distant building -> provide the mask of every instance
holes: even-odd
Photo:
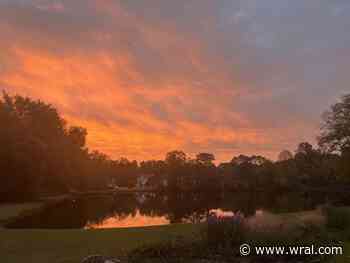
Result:
[[[118,187],[118,186],[115,179],[113,177],[107,185],[108,188],[111,189],[117,189]]]
[[[156,175],[152,177],[150,177],[148,182],[148,186],[154,189],[159,189],[157,190],[163,189],[168,187],[168,182],[167,175]]]
[[[154,189],[163,189],[168,187],[168,181],[167,176],[163,175],[146,174],[142,174],[137,177],[137,178],[135,187],[139,189],[151,188]]]
[[[151,178],[155,175],[151,174],[142,174],[138,176],[136,180],[136,188],[141,189],[145,189],[149,183],[150,178]]]

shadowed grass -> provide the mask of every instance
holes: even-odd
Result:
[[[344,253],[343,255],[336,256],[332,259],[334,260],[329,262],[333,263],[346,263],[350,262],[350,242],[345,242],[343,247]]]
[[[127,253],[137,248],[175,239],[180,236],[192,238],[200,232],[200,225],[182,224],[164,226],[121,229],[91,230],[18,230],[0,229],[0,262],[19,263],[19,262],[54,263],[79,263],[83,257],[93,254],[100,254],[118,257],[122,257]],[[320,216],[319,212],[311,211],[302,213],[271,215],[267,214],[265,220],[254,222],[259,224],[264,225],[265,221],[272,222],[276,222],[280,225],[289,225],[295,221],[303,223],[311,222],[316,223],[325,221]],[[0,218],[6,219],[16,216],[22,212],[40,207],[41,203],[29,203],[27,204],[21,204],[0,206]],[[346,243],[344,249],[345,255],[332,258],[330,262],[342,263],[345,262],[350,262],[350,243]]]
[[[32,203],[28,203],[8,204],[0,204],[0,224],[5,221],[11,218],[15,217],[24,212],[30,210],[38,208],[44,204],[41,202],[30,202]]]
[[[164,241],[170,240],[179,236],[190,237],[199,232],[199,226],[188,224],[174,224],[174,225],[151,227],[120,229],[92,230],[8,230],[6,229],[0,230],[0,256],[1,262],[18,263],[26,262],[47,263],[79,263],[83,257],[93,254],[100,254],[118,257],[125,255],[129,251],[141,246]]]

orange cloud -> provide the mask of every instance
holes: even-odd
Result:
[[[89,147],[106,152],[114,157],[126,156],[133,159],[162,158],[167,151],[174,149],[185,149],[195,153],[196,149],[188,149],[188,142],[200,145],[205,145],[207,140],[216,139],[241,143],[260,143],[264,140],[253,130],[234,131],[224,127],[212,127],[205,123],[196,122],[186,119],[186,113],[170,102],[175,98],[184,104],[189,104],[195,108],[199,107],[200,111],[208,111],[207,117],[219,122],[223,118],[225,109],[219,107],[219,101],[212,111],[209,106],[215,102],[189,87],[173,87],[163,90],[156,87],[152,90],[152,83],[144,83],[143,86],[131,85],[124,79],[142,80],[142,76],[133,69],[132,62],[127,56],[112,57],[105,53],[90,54],[89,58],[77,55],[73,57],[55,56],[48,52],[15,48],[12,53],[19,63],[17,69],[2,76],[2,82],[11,88],[10,92],[26,95],[45,100],[57,106],[64,116],[70,123],[86,127],[89,132],[88,141]],[[171,122],[157,118],[145,105],[155,102],[165,106]],[[144,104],[134,99],[135,94],[143,98]],[[234,113],[235,118],[240,122],[244,122],[238,114]],[[196,97],[206,100],[196,102]]]
[[[84,16],[79,17],[66,15],[69,10],[63,3],[58,6],[42,6],[21,11],[23,15],[16,21],[10,18],[6,26],[0,26],[0,35],[6,36],[7,41],[0,56],[6,64],[6,69],[0,72],[0,83],[10,92],[41,99],[55,105],[71,125],[80,125],[88,129],[88,144],[90,148],[100,150],[116,158],[123,156],[138,160],[163,158],[166,152],[175,149],[184,150],[192,155],[202,151],[215,153],[219,161],[227,160],[240,153],[247,154],[264,154],[273,159],[281,149],[292,147],[300,139],[289,126],[281,126],[275,129],[271,123],[265,124],[260,117],[251,116],[251,108],[257,104],[259,100],[269,98],[275,94],[269,90],[254,89],[255,82],[242,81],[239,68],[239,58],[233,68],[238,68],[234,77],[217,54],[210,53],[204,42],[187,32],[181,32],[169,23],[159,24],[152,23],[122,8],[118,1],[89,1],[87,12],[94,12],[95,17],[91,21]],[[301,120],[291,125],[301,133],[310,134],[310,127]],[[40,23],[50,19],[48,26],[39,31],[36,26]],[[64,24],[67,17],[73,20]],[[16,34],[11,34],[11,26]],[[33,14],[44,16],[36,18]],[[242,105],[247,109],[242,111]]]

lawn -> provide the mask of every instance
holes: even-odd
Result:
[[[41,202],[34,203],[10,204],[0,205],[0,262],[9,263],[36,262],[34,263],[79,263],[85,256],[93,254],[99,254],[115,256],[121,256],[132,249],[143,245],[170,239],[179,236],[191,236],[194,232],[198,231],[198,226],[181,224],[177,225],[150,227],[122,229],[93,230],[23,230],[1,229],[1,223],[5,222],[9,219],[17,216],[23,212],[38,208],[44,204]]]
[[[145,244],[150,244],[174,238],[178,236],[190,236],[198,232],[199,227],[195,225],[185,224],[174,224],[176,225],[122,229],[90,230],[8,230],[6,229],[0,230],[0,261],[6,263],[21,263],[25,262],[46,263],[79,263],[85,256],[93,254],[100,254],[120,257],[130,250],[141,246]]]
[[[329,262],[330,263],[349,263],[350,261],[350,242],[345,242],[343,246],[343,255],[334,256]]]
[[[1,224],[1,223],[11,218],[18,216],[22,212],[38,208],[44,203],[41,202],[32,202],[28,203],[8,204],[0,204],[0,226]]]
[[[200,226],[189,224],[173,224],[175,225],[148,227],[112,229],[86,230],[38,230],[40,229],[26,230],[0,229],[0,262],[9,263],[36,262],[34,263],[79,263],[84,257],[94,254],[100,254],[118,257],[121,257],[131,250],[141,246],[168,240],[173,239],[179,236],[192,237],[199,232]],[[271,222],[276,222],[280,225],[298,222],[322,222],[323,220],[320,216],[319,211],[311,211],[307,212],[279,215],[269,214],[265,215],[265,219],[271,224]],[[23,212],[40,207],[43,203],[34,203],[3,205],[0,206],[0,223],[18,215]],[[345,255],[332,258],[330,262],[341,263],[350,262],[350,242],[346,242],[344,248]],[[259,224],[264,225],[259,219]]]

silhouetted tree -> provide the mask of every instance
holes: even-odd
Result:
[[[185,167],[187,159],[187,158],[186,154],[182,151],[171,151],[166,154],[165,162],[167,166],[167,172],[169,180],[169,189],[173,191],[179,191],[179,190],[184,188],[185,171]]]
[[[350,94],[348,94],[343,96],[339,102],[332,105],[330,110],[326,112],[323,117],[323,123],[321,135],[318,139],[319,144],[322,150],[328,153],[335,153],[340,154],[338,165],[337,173],[341,177],[346,180],[350,180]]]
[[[21,199],[28,199],[45,194],[102,189],[106,188],[112,182],[120,186],[134,187],[139,174],[152,174],[151,186],[159,188],[165,180],[169,183],[167,188],[172,194],[176,193],[175,199],[184,200],[184,195],[195,195],[200,192],[216,192],[234,190],[257,190],[274,191],[278,189],[286,190],[307,189],[314,187],[329,187],[347,183],[350,177],[350,95],[344,96],[341,101],[332,106],[330,111],[325,114],[324,123],[318,149],[306,141],[299,144],[294,156],[288,151],[283,151],[279,156],[279,161],[275,163],[260,155],[239,155],[228,162],[215,165],[215,156],[210,153],[200,153],[192,160],[182,151],[172,151],[166,154],[165,160],[151,160],[138,163],[124,158],[114,160],[105,154],[98,151],[90,151],[86,145],[87,130],[81,127],[69,126],[52,105],[40,101],[20,96],[11,96],[4,92],[0,102],[0,200]]]
[[[319,138],[319,143],[321,147],[330,152],[335,152],[333,151],[342,152],[347,151],[350,147],[350,93],[342,97],[341,101],[333,105],[329,111],[325,112],[324,117],[321,136]]]
[[[22,198],[28,198],[44,192],[57,192],[66,191],[69,187],[72,174],[76,172],[75,169],[81,170],[77,165],[76,159],[83,154],[86,133],[80,134],[80,143],[75,142],[77,131],[84,131],[84,129],[78,127],[67,129],[66,123],[59,115],[56,109],[50,105],[38,100],[36,101],[20,96],[11,96],[3,92],[3,97],[0,101],[0,141],[2,148],[0,152],[0,167],[3,185],[1,189],[1,194],[3,199]],[[75,155],[75,161],[73,161],[73,152]]]
[[[215,156],[213,154],[209,153],[200,153],[198,154],[197,154],[196,158],[197,162],[205,165],[212,165],[214,160],[215,160]]]

